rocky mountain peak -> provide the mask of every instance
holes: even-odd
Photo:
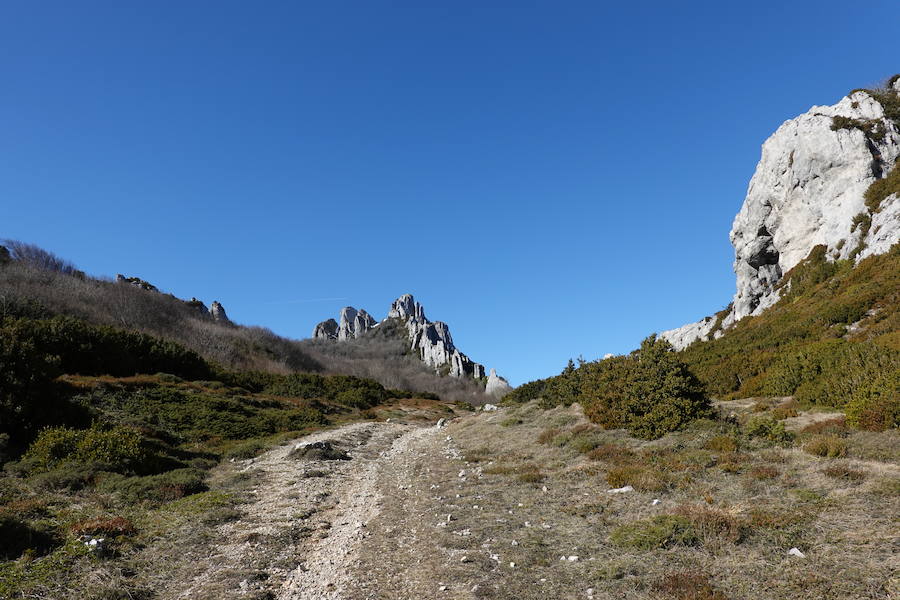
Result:
[[[485,378],[485,369],[483,365],[476,363],[455,347],[448,324],[440,321],[430,321],[426,318],[424,307],[410,294],[403,294],[390,305],[387,318],[400,320],[405,327],[411,351],[415,351],[423,362],[439,372],[444,372],[450,376],[480,379]],[[314,339],[345,341],[359,337],[380,325],[366,311],[352,307],[344,307],[340,314],[340,322],[330,319],[317,324],[312,333]]]
[[[900,238],[900,201],[897,194],[878,194],[879,189],[898,189],[884,183],[900,179],[900,78],[893,78],[890,86],[880,90],[857,90],[831,106],[814,106],[807,112],[782,124],[762,145],[762,156],[751,179],[745,200],[733,223],[729,238],[735,250],[734,270],[736,274],[737,288],[731,307],[721,319],[712,317],[660,334],[680,349],[696,340],[721,335],[721,331],[746,316],[758,314],[776,302],[780,295],[778,285],[783,276],[807,256],[817,246],[825,246],[828,260],[851,259],[858,261],[870,255],[884,253]]]

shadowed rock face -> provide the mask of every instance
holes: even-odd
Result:
[[[337,340],[339,324],[333,319],[328,319],[328,320],[318,323],[314,329],[311,337],[314,339],[320,339]]]
[[[892,173],[900,153],[900,130],[897,123],[886,116],[883,105],[871,94],[858,90],[832,106],[816,106],[797,118],[786,121],[763,145],[761,159],[750,182],[746,198],[733,223],[729,237],[735,250],[734,268],[737,286],[731,309],[721,324],[726,328],[746,316],[760,313],[780,299],[776,287],[783,275],[805,258],[816,245],[825,245],[828,259],[862,258],[885,252],[900,239],[900,202],[896,194],[885,199],[876,210],[866,206],[864,195],[869,186]],[[679,349],[698,339],[708,339],[716,319],[707,318],[660,334]],[[868,230],[853,222],[857,214],[872,219]],[[893,83],[894,92],[900,95],[900,79]]]
[[[455,346],[447,324],[440,321],[430,321],[426,318],[424,307],[410,294],[404,294],[393,302],[388,312],[388,318],[400,320],[405,326],[411,350],[416,352],[422,361],[439,372],[445,370],[450,376],[480,379],[485,378],[485,369],[483,365],[474,362]],[[344,341],[357,338],[379,325],[365,310],[346,307],[340,313],[340,324],[333,319],[319,323],[313,330],[312,338]]]

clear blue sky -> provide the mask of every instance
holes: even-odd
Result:
[[[647,334],[700,318],[727,305],[734,289],[728,233],[765,139],[784,120],[900,71],[900,2],[881,0],[851,6],[844,2],[388,2],[35,2],[3,1],[0,17],[0,235],[40,244],[96,275],[135,274],[176,295],[221,301],[235,320],[299,338],[348,303],[382,318],[394,297],[409,291],[422,301],[430,318],[448,322],[458,347],[518,383],[559,372],[569,357],[628,352]]]

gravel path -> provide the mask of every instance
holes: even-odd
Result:
[[[239,470],[252,475],[257,484],[241,508],[242,518],[220,525],[212,535],[218,540],[210,554],[197,561],[188,582],[176,583],[162,596],[169,599],[240,597],[258,599],[299,600],[341,599],[351,595],[361,544],[372,532],[367,526],[382,510],[381,482],[395,480],[397,468],[402,469],[411,447],[439,434],[439,428],[386,423],[365,422],[348,425],[334,430],[319,432],[274,449],[240,466]],[[350,460],[311,460],[290,455],[297,445],[325,441],[350,456]]]

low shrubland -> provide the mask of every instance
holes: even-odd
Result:
[[[896,336],[900,317],[897,308],[900,297],[900,243],[885,254],[866,258],[854,267],[849,261],[827,261],[823,247],[814,248],[809,257],[784,277],[781,300],[760,315],[741,319],[719,339],[693,344],[679,354],[704,385],[708,394],[720,398],[763,396],[793,396],[800,405],[846,408],[850,425],[864,429],[881,430],[898,426],[900,409],[900,339]]]
[[[287,373],[274,369],[238,370],[209,359],[218,354],[195,351],[172,339],[124,328],[59,313],[36,300],[4,293],[0,299],[0,464],[0,596],[10,597],[39,592],[51,580],[62,586],[70,571],[90,557],[82,538],[108,537],[103,550],[111,556],[148,535],[148,518],[193,497],[211,493],[210,474],[219,461],[251,458],[277,443],[332,424],[375,417],[374,408],[393,401],[421,402],[420,394],[404,389],[388,389],[373,379],[324,373]],[[0,278],[39,274],[77,289],[104,288],[103,294],[145,295],[158,293],[89,279],[55,262],[37,252],[33,261],[44,261],[39,272],[32,263],[0,266]],[[229,503],[201,511],[202,519],[222,520],[237,517]],[[225,362],[269,367],[273,364],[238,361]],[[83,295],[61,301],[68,308]],[[153,297],[149,303],[177,302]],[[220,326],[199,321],[204,328]],[[232,334],[240,328],[222,328]]]
[[[583,362],[576,367],[571,361],[559,376],[538,382],[533,382],[514,391],[505,398],[506,403],[520,403],[535,399],[545,408],[579,402],[589,420],[606,428],[626,428],[635,436],[647,439],[657,438],[666,433],[680,429],[695,419],[711,416],[710,408],[699,382],[679,359],[669,343],[652,335],[641,343],[641,347],[628,356],[617,356],[594,362]]]

